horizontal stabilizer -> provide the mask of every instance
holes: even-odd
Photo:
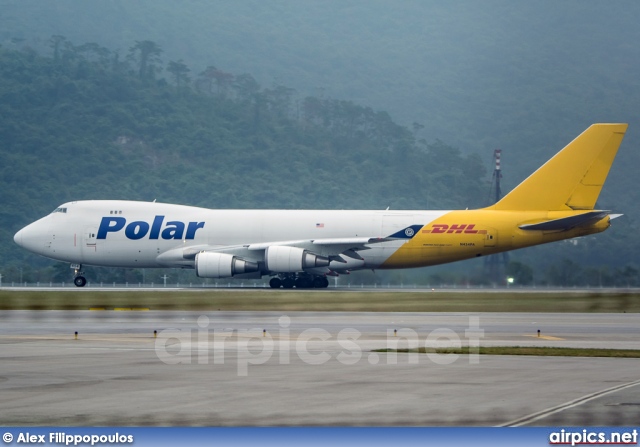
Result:
[[[599,221],[608,215],[610,211],[593,211],[582,214],[533,224],[520,225],[519,228],[525,230],[561,231],[570,229],[581,226],[589,225]]]

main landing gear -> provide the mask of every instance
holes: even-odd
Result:
[[[278,288],[282,287],[286,289],[290,289],[294,287],[299,289],[308,288],[327,288],[329,284],[328,279],[324,276],[320,276],[303,273],[296,274],[293,273],[289,274],[281,274],[278,276],[271,279],[269,283],[271,288]]]
[[[82,267],[81,264],[72,264],[71,263],[70,268],[74,269],[74,281],[73,279],[74,284],[78,287],[83,287],[86,285],[87,281],[85,277],[83,275],[85,274],[81,270]]]

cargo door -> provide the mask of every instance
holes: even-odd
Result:
[[[492,228],[487,228],[484,240],[484,246],[488,248],[496,246],[498,241],[498,231]]]

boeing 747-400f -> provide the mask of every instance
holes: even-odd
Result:
[[[15,242],[26,249],[43,256],[70,263],[75,270],[74,283],[81,288],[86,284],[81,265],[139,268],[169,267],[194,269],[197,276],[203,278],[258,278],[269,274],[271,287],[328,287],[327,276],[363,269],[395,269],[428,266],[488,255],[515,249],[597,233],[609,228],[612,216],[609,211],[593,209],[627,128],[627,124],[594,124],[497,203],[484,209],[452,211],[304,210],[216,210],[162,203],[113,200],[80,201],[65,203],[46,216],[18,231],[14,238]]]

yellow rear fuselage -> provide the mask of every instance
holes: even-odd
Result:
[[[568,211],[500,211],[488,209],[453,211],[444,215],[422,228],[420,232],[396,251],[384,264],[381,268],[400,268],[428,266],[488,255],[505,251],[537,245],[602,232],[610,226],[610,220],[608,216],[591,225],[559,230],[524,230],[519,226],[560,219],[580,214],[584,212]]]

